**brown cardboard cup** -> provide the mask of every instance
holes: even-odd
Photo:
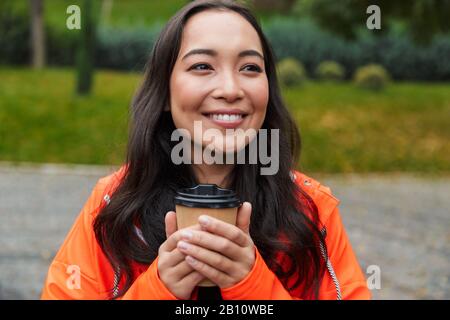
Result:
[[[234,191],[217,187],[217,185],[205,184],[200,184],[192,188],[186,188],[178,190],[175,199],[175,203],[178,229],[185,228],[197,224],[199,215],[207,215],[231,224],[236,225],[237,210],[241,204]],[[217,286],[214,283],[206,279],[198,284],[198,286]]]

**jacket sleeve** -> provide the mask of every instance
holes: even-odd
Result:
[[[50,266],[40,299],[108,299],[114,282],[114,272],[109,262],[96,241],[93,225],[94,218],[101,206],[106,187],[105,183],[98,182],[92,193],[75,222]],[[177,299],[165,286],[159,278],[157,270],[157,258],[137,279],[121,299],[153,299],[170,300]]]
[[[231,287],[223,289],[221,289],[222,298],[225,300],[299,300],[299,298],[294,297],[287,291],[279,280],[266,264],[255,245],[255,262],[253,267],[247,276],[238,283]]]
[[[327,255],[329,258],[326,274],[322,283],[319,294],[319,299],[336,299],[338,290],[340,291],[341,299],[352,299],[361,300],[370,299],[371,295],[364,276],[361,269],[348,237],[341,218],[337,205],[330,215],[325,225],[327,233],[325,241],[327,245]]]
[[[339,290],[342,299],[370,299],[370,292],[367,287],[366,282],[351,246],[340,217],[338,208],[336,207],[331,214],[328,220],[327,224],[329,232],[326,238],[327,247],[331,269],[327,267],[319,292],[319,299],[337,299]],[[291,295],[284,287],[280,281],[276,276],[268,267],[255,246],[256,254],[256,258],[254,266],[247,276],[237,284],[229,288],[221,289],[223,299],[262,300],[299,300],[299,298]],[[337,288],[333,276],[336,278],[339,288]],[[334,276],[331,275],[331,270],[333,270]]]

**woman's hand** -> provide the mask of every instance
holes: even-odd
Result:
[[[249,234],[249,230],[251,211],[251,203],[245,202],[238,210],[236,226],[205,215],[200,216],[199,220],[202,230],[194,229],[185,229],[180,233],[182,240],[178,242],[177,247],[182,253],[186,255],[185,259],[192,268],[222,288],[230,287],[244,279],[251,270],[255,261],[255,251],[254,244]]]
[[[181,238],[181,232],[189,230],[201,230],[199,224],[177,231],[176,213],[171,211],[166,214],[165,221],[167,240],[160,245],[158,256],[158,273],[161,280],[173,295],[180,299],[189,299],[193,290],[199,282],[203,280],[204,276],[192,268],[185,260],[185,254],[181,253],[176,247],[177,243]]]

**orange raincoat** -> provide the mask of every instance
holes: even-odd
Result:
[[[41,297],[43,299],[109,299],[108,292],[113,286],[116,280],[114,271],[96,240],[93,228],[93,222],[100,209],[109,202],[109,197],[120,182],[124,172],[124,167],[117,172],[99,180],[50,266]],[[307,192],[315,203],[318,209],[320,222],[326,232],[327,253],[322,252],[327,262],[327,270],[320,287],[319,299],[370,299],[370,292],[367,287],[365,279],[352,248],[342,222],[338,207],[339,200],[335,198],[327,187],[297,171],[291,171],[291,178]],[[273,299],[286,300],[299,299],[301,287],[288,292],[275,274],[270,270],[255,247],[256,257],[255,264],[247,276],[238,283],[228,288],[220,289],[223,300],[269,300]],[[133,268],[135,276],[133,284],[121,299],[173,300],[177,299],[165,286],[158,276],[157,263],[158,257],[149,266],[137,264]],[[191,299],[197,299],[197,288],[191,294]]]

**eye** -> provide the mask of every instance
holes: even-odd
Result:
[[[250,71],[260,73],[262,72],[262,70],[259,66],[251,64],[252,65],[247,65],[243,67],[243,70],[248,71]]]
[[[208,64],[202,63],[198,63],[200,64],[196,64],[190,67],[189,70],[193,70],[202,71],[212,69],[210,65]]]

